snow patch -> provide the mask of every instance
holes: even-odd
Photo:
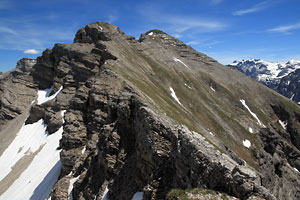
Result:
[[[265,127],[265,125],[263,125],[263,124],[259,119],[255,113],[253,113],[247,105],[244,99],[241,99],[240,101],[243,105],[256,120],[257,120],[258,124],[262,126],[263,127]]]
[[[38,91],[38,95],[37,104],[39,105],[44,103],[55,98],[61,91],[63,88],[63,86],[61,86],[59,90],[54,94],[50,96],[49,96],[53,89],[53,85],[52,87],[44,90],[40,90]]]
[[[65,123],[64,116],[66,112],[66,110],[62,110],[61,113],[62,118],[63,122],[64,123]]]
[[[69,183],[68,194],[68,200],[73,200],[72,193],[74,183],[77,181],[80,176],[81,175],[78,176],[74,178],[70,179]]]
[[[136,193],[135,193],[132,199],[133,200],[142,200],[143,198],[143,192],[138,192]]]
[[[286,130],[287,126],[287,122],[286,121],[284,122],[280,120],[278,121],[279,123],[283,128],[284,129]]]
[[[73,172],[72,171],[66,176],[68,177],[72,176]]]
[[[86,146],[85,145],[81,152],[83,154],[84,154],[86,150]]]
[[[249,128],[249,132],[252,133],[253,133],[253,130],[250,126]]]
[[[188,85],[189,84],[184,83],[184,85],[190,89],[191,89],[193,88]]]
[[[177,97],[175,92],[172,87],[170,87],[171,95],[175,100],[178,104],[182,106],[182,105],[178,98]]]
[[[243,144],[246,148],[250,148],[251,146],[251,142],[248,140],[243,140]]]
[[[189,68],[186,64],[179,59],[175,57],[173,57],[173,60],[176,62],[178,62],[185,66],[187,68]]]
[[[106,186],[104,193],[103,192],[103,196],[102,200],[108,200],[108,191],[109,191],[107,187]]]
[[[150,36],[153,36],[153,32],[151,32],[147,34]]]

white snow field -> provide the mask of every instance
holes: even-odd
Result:
[[[53,89],[53,85],[52,87],[44,90],[39,90],[38,93],[37,104],[39,104],[39,105],[44,103],[55,98],[61,91],[63,88],[63,86],[61,86],[59,90],[54,94],[50,96],[49,96]]]
[[[33,160],[23,172],[4,193],[0,196],[0,200],[19,200],[24,199],[37,200],[46,199],[50,193],[53,185],[57,181],[61,168],[60,155],[59,157],[60,150],[58,150],[59,144],[59,140],[61,139],[63,131],[63,126],[56,132],[50,135],[46,130],[46,126],[42,119],[33,124],[25,125],[21,128],[13,142],[10,145],[5,151],[0,158],[0,174],[3,179],[10,171],[12,167],[25,155],[33,153],[37,153]],[[64,111],[62,111],[63,116]]]
[[[0,158],[0,181],[9,174],[13,167],[23,156],[28,155],[35,152],[40,148],[41,144],[45,143],[47,138],[47,134],[45,133],[46,129],[46,125],[44,124],[43,120],[39,120],[39,121],[33,124],[23,125],[23,126],[17,134],[15,138],[11,144],[9,146],[3,153]]]

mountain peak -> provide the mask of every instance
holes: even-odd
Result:
[[[125,34],[121,31],[120,30],[118,26],[104,22],[97,22],[86,25],[84,28],[79,29],[76,34],[74,41],[76,43],[97,43],[97,41],[107,41],[112,39],[110,38],[114,35],[123,35]]]
[[[285,64],[292,65],[300,65],[300,60],[292,60],[294,59],[290,60]]]

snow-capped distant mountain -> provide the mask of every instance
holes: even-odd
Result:
[[[290,73],[286,76],[282,78],[279,84],[276,88],[276,91],[290,99],[295,101],[299,103],[297,104],[300,104],[300,83],[299,85],[300,79],[300,69],[298,69],[293,72]]]
[[[271,88],[276,88],[280,83],[281,79],[291,73],[300,68],[300,61],[292,60],[289,61],[285,63],[275,62],[277,63],[268,62],[258,59],[248,59],[250,60],[235,61],[231,64],[228,66],[236,68],[240,71],[244,73],[254,79],[260,82],[261,82]]]
[[[284,96],[293,100],[299,103],[300,101],[300,85],[298,84],[300,81],[300,61],[292,60],[285,63],[275,62],[277,63],[268,62],[258,59],[248,59],[250,60],[235,61],[227,66],[233,67],[244,73],[254,79],[258,81],[275,90]]]

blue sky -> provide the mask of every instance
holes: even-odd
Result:
[[[49,1],[41,0],[0,0],[0,71],[6,71],[15,67],[17,61],[23,57],[30,57],[35,58],[40,55],[45,48],[52,48],[55,43],[71,43],[77,30],[89,23],[97,21],[104,21],[118,25],[124,32],[137,38],[140,34],[152,29],[160,29],[176,37],[201,52],[216,59],[223,64],[228,64],[235,60],[254,58],[259,58],[269,61],[278,61],[285,62],[291,59],[300,60],[300,0],[294,0],[176,0],[167,0],[137,1],[129,0],[125,1],[117,0],[53,0]]]

